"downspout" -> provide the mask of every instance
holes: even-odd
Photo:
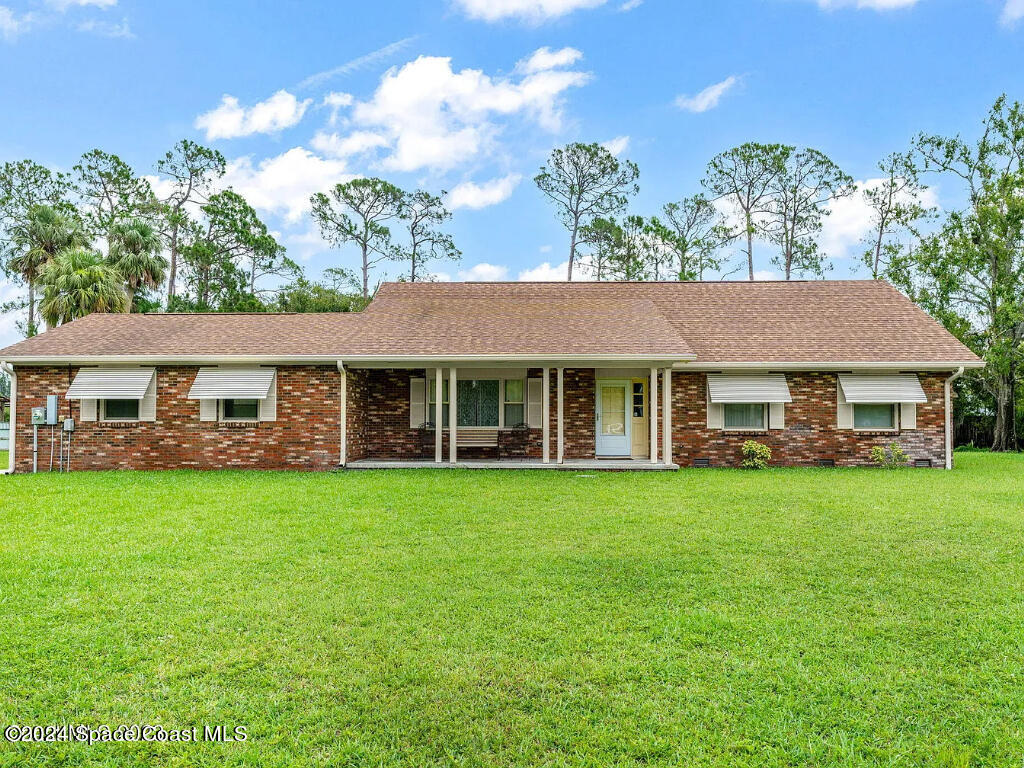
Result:
[[[957,371],[953,375],[946,379],[944,386],[945,406],[945,466],[946,470],[953,470],[953,449],[952,416],[951,400],[952,390],[952,383],[963,375],[965,370],[964,366],[960,366]]]
[[[343,467],[346,465],[347,451],[347,374],[342,360],[337,360],[337,366],[340,375],[339,388],[340,414],[339,431],[339,466]]]
[[[11,383],[10,394],[10,428],[9,433],[8,464],[7,468],[0,469],[0,474],[13,474],[15,465],[16,430],[15,429],[16,424],[17,390],[17,375],[14,367],[5,361],[0,361],[0,370],[2,370],[10,376]]]

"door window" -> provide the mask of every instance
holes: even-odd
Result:
[[[601,434],[606,435],[622,436],[626,434],[626,390],[623,385],[602,387]]]

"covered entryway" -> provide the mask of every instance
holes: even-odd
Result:
[[[632,416],[630,406],[632,398],[632,382],[628,380],[599,380],[596,384],[596,430],[597,434],[596,453],[598,457],[630,457],[632,450]]]

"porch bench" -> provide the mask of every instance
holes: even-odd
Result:
[[[456,447],[461,448],[497,448],[499,432],[498,428],[490,429],[477,429],[459,429],[456,433]]]

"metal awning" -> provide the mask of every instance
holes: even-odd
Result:
[[[708,374],[708,383],[711,403],[791,403],[792,399],[784,374],[773,374],[748,375]]]
[[[156,372],[155,368],[81,368],[75,377],[65,396],[68,399],[113,399],[140,400],[144,398]]]
[[[275,374],[275,368],[254,368],[207,367],[200,368],[188,395],[188,399],[267,399]]]
[[[840,386],[846,402],[854,404],[889,403],[928,403],[927,398],[916,374],[908,373],[906,374],[839,374]]]

